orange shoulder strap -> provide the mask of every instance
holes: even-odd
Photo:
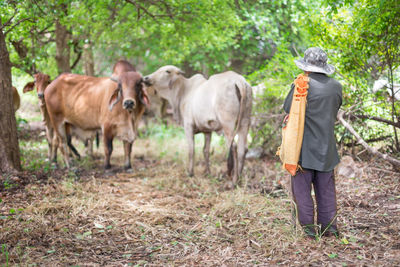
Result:
[[[307,74],[299,74],[294,82],[295,87],[294,89],[292,102],[288,119],[286,126],[282,130],[282,143],[277,152],[277,155],[279,155],[283,165],[283,169],[285,169],[293,176],[295,175],[300,166],[298,165],[302,144],[304,132],[305,113],[309,83],[309,78]]]

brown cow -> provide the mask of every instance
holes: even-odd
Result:
[[[45,103],[44,97],[44,93],[46,88],[51,82],[50,76],[42,73],[38,73],[33,75],[35,81],[26,83],[23,89],[23,93],[31,91],[36,87],[37,93],[39,100],[39,104],[44,123],[45,123],[46,135],[49,147],[48,153],[48,157],[50,160],[53,153],[53,142],[56,142],[58,145],[58,140],[55,139],[54,130],[51,125],[50,120]],[[87,149],[86,153],[91,156],[93,155],[93,150],[92,146],[94,133],[89,133],[83,132],[76,128],[72,128],[71,130],[73,134],[83,140]],[[72,148],[71,149],[79,159],[80,156],[76,149],[71,144]],[[54,153],[56,156],[58,146],[54,146]]]
[[[67,132],[72,125],[86,131],[91,131],[101,129],[103,134],[105,157],[104,165],[106,169],[110,168],[110,158],[112,151],[112,142],[114,137],[118,137],[122,139],[124,144],[125,158],[125,169],[131,168],[130,157],[132,144],[136,137],[138,123],[148,102],[148,96],[143,92],[142,77],[139,73],[132,71],[121,73],[116,82],[107,77],[93,77],[74,74],[62,74],[49,85],[45,92],[46,104],[52,124],[63,145],[65,151],[70,139]],[[64,153],[64,158],[68,168],[70,165],[68,153]]]
[[[13,102],[14,112],[15,112],[19,109],[20,105],[20,97],[18,92],[16,88],[13,85],[12,89],[13,93]]]
[[[39,105],[41,113],[43,117],[43,120],[45,124],[46,133],[46,137],[48,142],[49,147],[48,152],[48,158],[51,159],[52,151],[52,145],[54,136],[54,132],[50,124],[50,120],[48,114],[45,104],[44,97],[44,91],[51,81],[49,75],[41,73],[33,74],[34,80],[33,82],[29,82],[25,85],[23,89],[23,93],[26,93],[33,90],[36,86],[37,93],[39,101]]]

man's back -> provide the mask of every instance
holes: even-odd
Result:
[[[309,85],[307,100],[303,141],[299,164],[303,167],[320,171],[330,171],[338,164],[339,160],[336,147],[336,142],[334,134],[334,125],[336,120],[336,116],[342,102],[342,87],[340,83],[324,74],[318,73],[309,73],[310,80]],[[289,114],[293,93],[293,87],[285,101],[284,106],[285,111]]]

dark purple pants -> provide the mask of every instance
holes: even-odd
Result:
[[[336,201],[336,195],[334,175],[334,171],[323,172],[308,169],[304,169],[297,172],[297,174],[291,178],[291,184],[293,196],[297,209],[298,220],[302,226],[309,225],[314,225],[314,203],[311,194],[311,186],[313,185],[316,198],[317,210],[317,224],[321,225],[322,230],[328,227],[334,230],[337,230],[336,217],[337,208]]]

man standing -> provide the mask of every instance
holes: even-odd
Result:
[[[327,54],[321,49],[317,47],[311,47],[305,51],[304,58],[295,61],[296,65],[308,75],[309,79],[309,85],[306,108],[303,139],[299,162],[301,169],[297,171],[296,175],[291,177],[291,183],[293,198],[296,205],[297,215],[298,219],[306,234],[311,237],[315,237],[316,233],[314,221],[314,205],[311,193],[311,186],[313,185],[316,198],[317,208],[317,223],[320,227],[322,235],[331,235],[338,236],[338,232],[336,220],[336,194],[334,174],[334,167],[340,162],[337,150],[334,129],[337,113],[342,103],[342,87],[340,83],[334,79],[327,76],[333,74],[335,70],[333,66],[327,63]],[[284,103],[284,109],[286,113],[290,112],[294,89],[293,85]]]

